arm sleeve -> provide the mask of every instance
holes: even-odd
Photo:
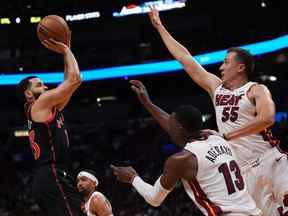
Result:
[[[160,182],[161,175],[155,183],[154,186],[151,185],[142,180],[139,176],[136,176],[133,181],[132,184],[133,186],[137,191],[146,201],[146,202],[155,207],[157,207],[161,205],[161,204],[169,193],[170,193],[170,190],[163,188]]]

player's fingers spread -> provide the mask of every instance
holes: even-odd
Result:
[[[139,80],[131,80],[131,84],[132,83],[135,85],[139,86],[143,85],[141,81]]]
[[[117,176],[118,174],[118,172],[114,170],[113,169],[113,174]]]
[[[43,40],[42,42],[46,44],[50,44],[49,40]]]
[[[137,93],[138,91],[137,86],[136,88],[133,84],[131,87],[131,88],[133,91]]]
[[[143,83],[138,80],[133,80],[133,82],[131,82],[134,86],[141,90],[143,87],[145,90],[145,86],[142,84]],[[132,80],[131,79],[131,81],[132,81]]]
[[[53,49],[54,48],[54,44],[52,44],[49,40],[45,40],[45,41],[46,42],[42,43],[46,48]]]
[[[129,83],[133,85],[135,85],[135,80],[130,80]]]
[[[145,94],[145,90],[141,89],[139,92],[139,93],[144,94]]]
[[[113,175],[118,176],[119,173],[114,169],[112,169],[112,171]]]
[[[110,166],[111,170],[112,168],[113,174],[116,168],[115,166],[111,164]]]
[[[45,48],[49,49],[49,46],[44,43],[42,43],[44,47],[47,47]]]
[[[133,84],[138,80],[130,80],[129,82]]]
[[[142,88],[145,88],[144,84],[140,81],[138,81],[138,86]]]
[[[46,40],[44,40],[41,42],[45,47],[49,48],[50,47],[50,43]]]
[[[49,41],[49,43],[54,44],[55,44],[55,40],[52,38],[50,38],[46,41]]]
[[[118,168],[112,164],[111,163],[110,168],[113,168],[111,169],[116,170]]]
[[[130,83],[136,86],[139,86],[140,82],[141,81],[135,80],[130,80]]]
[[[44,40],[40,42],[45,46],[46,46],[47,42],[48,41]]]
[[[119,174],[119,172],[121,168],[122,167],[113,166],[115,165],[110,165],[110,166],[112,169],[115,175]]]
[[[153,5],[151,5],[149,6],[150,12],[149,10],[149,14],[150,16],[153,9]]]
[[[150,11],[149,10],[148,14],[151,19],[153,17],[152,10],[151,8]]]
[[[56,45],[60,43],[58,42],[52,38],[49,38],[49,42],[54,45]]]

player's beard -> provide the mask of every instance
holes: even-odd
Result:
[[[80,194],[83,198],[89,195],[90,192],[88,191],[90,190],[84,189],[78,192],[80,193]]]
[[[34,98],[37,99],[39,98],[42,93],[43,92],[36,92],[38,93],[33,93]]]

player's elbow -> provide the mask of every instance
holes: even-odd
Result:
[[[165,198],[156,194],[153,195],[149,197],[146,197],[146,202],[148,202],[151,206],[155,207],[159,207],[162,203],[164,199]]]
[[[156,203],[150,204],[154,207],[158,207],[162,204]]]
[[[76,77],[78,78],[75,79],[75,85],[80,86],[82,84],[82,80],[80,75]]]
[[[72,76],[71,76],[69,80],[70,84],[74,86],[80,86],[82,82],[80,74],[76,74]]]
[[[160,206],[162,202],[160,202],[156,200],[146,200],[151,206],[155,207],[159,207]]]
[[[267,123],[268,125],[269,123],[269,127],[270,126],[274,125],[275,121],[275,119],[274,115],[270,117]]]
[[[274,125],[275,121],[275,117],[274,114],[269,114],[271,115],[267,115],[266,118],[263,119],[263,121],[266,127],[270,127],[270,126]]]

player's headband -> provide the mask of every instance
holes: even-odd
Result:
[[[78,174],[77,178],[78,176],[78,178],[83,176],[86,177],[91,180],[95,182],[96,182],[96,187],[98,184],[99,183],[97,178],[92,174],[86,171],[82,171]]]

